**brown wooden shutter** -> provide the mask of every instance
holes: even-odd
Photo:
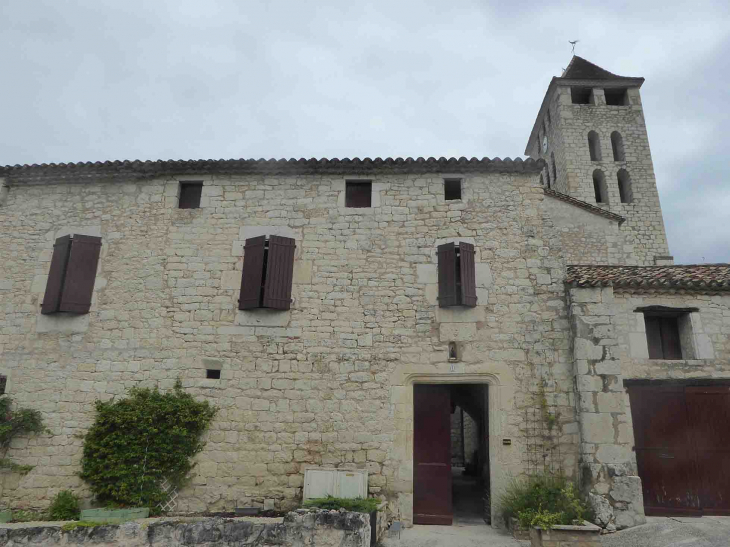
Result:
[[[253,309],[261,307],[262,284],[265,266],[265,250],[266,236],[258,236],[260,237],[250,238],[245,241],[244,252],[244,259],[241,288],[239,302],[239,310]]]
[[[269,244],[263,300],[263,307],[282,310],[290,310],[295,244],[294,239],[271,235],[269,239]]]
[[[49,274],[41,310],[41,314],[51,314],[59,311],[59,308],[68,259],[71,246],[71,237],[68,235],[56,239],[52,256]]]
[[[100,237],[81,235],[75,234],[71,241],[71,245],[61,297],[59,311],[84,314],[89,312],[97,270],[102,241]]]
[[[678,359],[682,359],[682,354],[677,317],[662,317],[661,320],[662,342],[662,347],[664,355],[664,359],[670,359],[674,360]]]
[[[459,243],[461,295],[461,304],[470,307],[475,307],[477,302],[475,275],[475,254],[474,245],[467,243],[461,242]]]
[[[648,350],[650,359],[662,359],[663,357],[660,318],[656,316],[645,316],[645,322],[647,338]]]
[[[458,304],[457,300],[456,257],[455,247],[454,243],[447,243],[437,247],[438,267],[439,307],[445,307],[454,306]]]

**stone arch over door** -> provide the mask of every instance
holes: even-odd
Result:
[[[489,471],[492,501],[496,499],[507,485],[512,476],[517,476],[522,470],[522,454],[519,442],[515,443],[517,432],[511,433],[512,445],[502,444],[508,422],[507,417],[512,410],[515,389],[512,370],[504,364],[485,364],[478,366],[470,365],[467,373],[463,363],[444,363],[431,367],[427,373],[422,365],[398,365],[391,378],[391,412],[393,412],[396,431],[392,449],[387,462],[395,469],[386,489],[396,505],[390,508],[408,526],[412,525],[413,515],[413,450],[414,414],[413,385],[418,384],[481,384],[488,386],[488,427]],[[496,503],[492,503],[492,524],[500,528],[502,524],[496,509]],[[450,370],[453,364],[457,370]]]

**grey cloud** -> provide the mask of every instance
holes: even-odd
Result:
[[[604,2],[485,2],[476,0],[373,2],[364,3],[201,0],[154,1],[76,0],[71,2],[6,0],[0,8],[0,41],[5,79],[0,114],[4,127],[0,141],[0,164],[121,159],[268,157],[463,156],[520,157],[548,83],[570,61],[569,39],[580,38],[577,53],[615,73],[647,77],[642,93],[671,249],[679,261],[728,261],[726,215],[730,172],[724,161],[723,131],[730,111],[726,98],[730,35],[730,8],[726,2],[643,2],[624,5]],[[691,143],[683,147],[681,131],[691,134]]]

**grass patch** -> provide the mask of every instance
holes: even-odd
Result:
[[[113,524],[118,524],[120,523],[108,522],[102,522],[80,521],[71,522],[64,524],[61,528],[62,531],[67,532],[74,530],[78,528],[90,528],[99,526],[103,526]]]
[[[329,496],[325,498],[317,498],[304,501],[303,507],[308,508],[318,508],[330,510],[336,510],[343,509],[350,511],[364,513],[370,513],[376,510],[380,504],[380,500],[373,498],[364,498],[344,499]]]

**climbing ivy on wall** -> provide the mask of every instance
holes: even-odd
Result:
[[[105,402],[96,401],[96,420],[84,438],[81,478],[88,482],[98,501],[105,504],[132,507],[138,506],[149,507],[153,513],[157,511],[157,506],[166,500],[167,495],[160,486],[165,479],[177,486],[182,484],[193,467],[192,458],[203,449],[205,442],[202,437],[217,412],[216,408],[206,401],[198,401],[184,391],[179,380],[172,391],[163,393],[156,388],[132,388],[125,398]]]
[[[20,408],[12,409],[12,398],[3,395],[0,399],[0,468],[10,469],[12,471],[27,474],[34,466],[21,465],[14,462],[6,457],[7,452],[13,439],[19,436],[29,434],[37,434],[47,432],[47,428],[44,426],[41,414],[38,410]]]

